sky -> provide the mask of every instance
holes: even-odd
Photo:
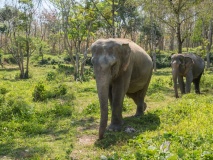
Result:
[[[40,1],[41,1],[41,6],[40,4],[39,9],[41,8],[42,9],[48,9],[53,8],[53,5],[48,1],[50,0],[33,0],[34,2],[38,2],[36,4]],[[12,5],[16,4],[18,1],[19,0],[0,0],[0,8],[3,8],[5,4]]]

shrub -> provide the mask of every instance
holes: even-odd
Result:
[[[4,96],[0,94],[0,105],[2,105],[3,104],[5,100]]]
[[[58,71],[61,72],[67,73],[68,72],[72,74],[74,73],[74,68],[75,67],[66,65],[60,64],[58,64]]]
[[[100,107],[99,106],[99,102],[97,101],[98,102],[93,102],[88,105],[83,111],[83,113],[88,114],[94,114],[99,113]]]
[[[67,92],[67,86],[63,84],[60,85],[54,88],[52,95],[52,97],[58,97],[62,95],[65,95]]]
[[[36,101],[42,101],[46,99],[46,91],[44,87],[43,83],[40,82],[35,86],[33,94],[33,100]]]
[[[170,67],[171,65],[170,64],[171,60],[171,56],[170,55],[162,54],[157,54],[156,57],[156,65],[158,69],[163,68]]]
[[[0,87],[0,94],[3,94],[4,95],[9,92],[6,88],[2,87]]]
[[[54,87],[54,88],[50,90],[46,90],[44,84],[40,82],[40,83],[37,84],[34,89],[33,96],[33,100],[36,101],[43,101],[47,99],[48,98],[55,98],[66,94],[67,92],[67,86],[63,84],[58,85],[60,86]]]
[[[51,81],[56,79],[56,73],[54,72],[48,72],[47,75],[46,79],[47,81]]]
[[[67,117],[71,116],[73,111],[73,107],[71,107],[71,106],[67,104],[62,104],[64,105],[60,104],[56,104],[58,105],[55,105],[52,111],[55,115],[56,116],[58,117],[63,116]]]
[[[34,113],[34,108],[28,104],[28,103],[24,101],[22,97],[17,98],[19,99],[10,99],[6,102],[8,103],[3,103],[0,108],[0,118],[2,121],[11,120],[13,118],[18,118],[27,119],[31,118],[31,117]]]

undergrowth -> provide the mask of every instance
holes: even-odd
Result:
[[[31,79],[25,80],[16,80],[15,77],[17,70],[0,70],[0,159],[102,159],[115,160],[122,159],[153,160],[157,159],[161,160],[194,159],[213,159],[213,129],[212,125],[213,121],[213,107],[212,93],[213,75],[211,71],[206,71],[201,80],[201,95],[196,95],[192,86],[192,93],[183,95],[178,99],[174,98],[173,84],[171,78],[171,69],[169,68],[159,70],[153,74],[145,100],[147,104],[147,109],[144,115],[140,117],[133,117],[137,108],[131,98],[125,97],[123,105],[123,114],[124,124],[121,132],[114,132],[106,131],[104,140],[97,140],[100,114],[100,110],[95,81],[90,71],[85,82],[73,81],[73,77],[57,70],[70,68],[51,66],[30,68],[34,71]],[[111,113],[109,108],[109,119],[108,124],[110,123]],[[133,129],[133,132],[125,132],[129,128]]]

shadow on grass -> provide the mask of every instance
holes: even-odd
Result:
[[[19,70],[19,68],[17,67],[15,68],[0,68],[0,71],[5,71],[10,72]]]
[[[48,151],[44,148],[46,147],[31,147],[33,148],[21,147],[17,148],[16,149],[15,144],[8,143],[6,144],[0,144],[0,159],[8,159],[12,158],[17,159],[29,159],[35,157],[37,157],[39,152],[39,156],[45,155],[44,154]]]
[[[121,132],[116,132],[106,131],[105,136],[106,137],[102,140],[98,140],[95,142],[95,146],[99,148],[105,148],[103,149],[109,148],[114,145],[118,143],[120,144],[125,143],[130,139],[141,134],[143,134],[143,132],[156,130],[159,127],[160,123],[160,119],[158,115],[153,113],[148,113],[141,117],[135,117],[133,116],[124,118],[124,124]],[[135,132],[129,133],[128,133],[124,130],[128,127],[130,127],[135,129]]]
[[[88,117],[85,119],[81,119],[76,121],[75,124],[72,125],[74,125],[80,128],[78,129],[81,131],[86,131],[96,129],[98,129],[99,126],[98,125],[96,122],[96,119],[95,118],[91,116],[92,117]]]

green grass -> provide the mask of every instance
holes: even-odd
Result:
[[[136,107],[132,100],[126,97],[124,101],[124,107],[123,112],[124,124],[122,132],[106,132],[105,139],[98,141],[98,132],[100,111],[95,81],[94,79],[84,82],[75,82],[72,76],[67,76],[64,72],[60,72],[56,67],[49,65],[44,67],[33,66],[30,69],[31,78],[26,80],[17,80],[16,76],[19,72],[15,67],[12,69],[0,69],[0,159],[102,159],[107,159],[111,160],[124,159],[163,159],[168,159],[172,160],[181,159],[213,159],[213,109],[213,101],[212,97],[213,89],[213,75],[211,70],[205,72],[201,80],[201,95],[196,95],[192,85],[192,94],[182,95],[178,100],[174,96],[170,68],[161,69],[154,73],[146,97],[147,109],[144,116],[140,117],[133,117]],[[36,87],[38,93],[44,97],[35,101],[34,95]],[[134,128],[135,132],[127,134],[124,130],[128,127]],[[108,124],[110,123],[110,114]]]

